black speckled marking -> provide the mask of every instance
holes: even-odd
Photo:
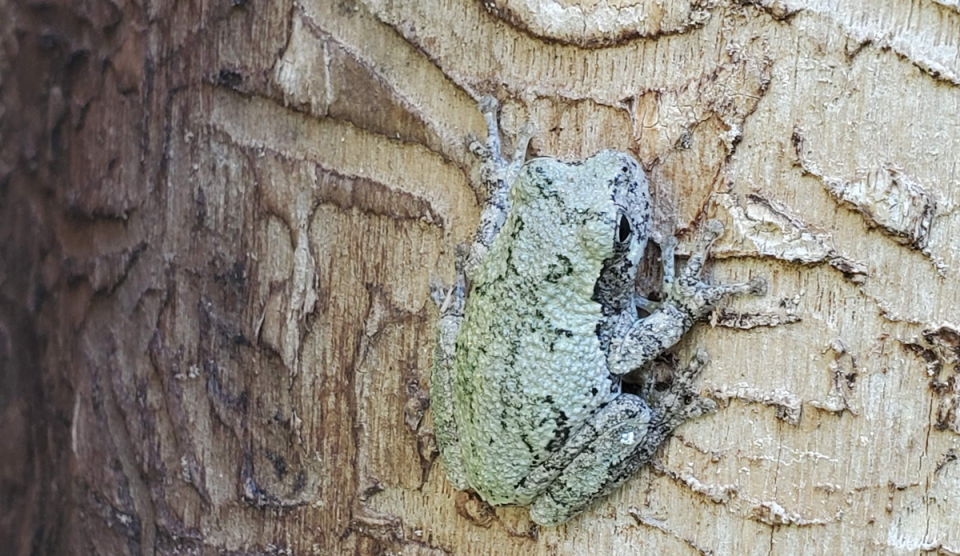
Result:
[[[559,450],[566,442],[569,436],[569,428],[559,428],[556,432],[557,436],[556,436],[548,443],[547,448],[547,452],[553,453]]]
[[[545,278],[546,282],[555,283],[561,279],[572,274],[574,269],[572,262],[569,258],[562,254],[557,254],[557,262],[550,266],[550,271]]]

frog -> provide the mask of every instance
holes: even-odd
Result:
[[[763,295],[767,282],[759,277],[742,284],[714,285],[703,281],[702,270],[712,243],[724,232],[719,220],[707,220],[680,272],[674,267],[676,240],[653,232],[649,182],[643,167],[630,153],[604,150],[577,162],[548,157],[524,158],[533,132],[529,126],[517,135],[514,157],[508,162],[501,152],[497,100],[487,96],[478,103],[488,129],[485,142],[470,135],[466,145],[479,160],[479,175],[487,194],[472,242],[455,248],[455,276],[453,284],[431,283],[431,294],[439,310],[430,383],[431,410],[438,449],[448,480],[458,491],[471,489],[492,506],[528,506],[531,519],[542,527],[562,524],[613,491],[646,464],[679,424],[716,410],[716,402],[700,396],[695,384],[709,357],[699,348],[687,364],[678,368],[667,385],[649,380],[636,392],[625,392],[623,378],[629,373],[646,368],[680,340],[693,324],[724,299],[740,294]],[[660,245],[663,275],[661,300],[655,303],[637,293],[636,276],[649,240]]]

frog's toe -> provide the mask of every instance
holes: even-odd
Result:
[[[707,351],[701,347],[698,347],[693,357],[686,367],[685,372],[694,379],[710,361],[710,357]]]
[[[766,290],[766,281],[761,278],[754,278],[748,282],[743,283],[716,285],[711,285],[703,283],[700,284],[703,294],[704,306],[709,307],[715,305],[724,299],[731,296],[747,294],[754,295],[763,295]]]
[[[720,221],[715,219],[711,219],[706,223],[704,237],[707,239],[715,239],[722,235],[724,231],[724,226]]]
[[[683,415],[680,421],[682,422],[690,419],[694,419],[704,415],[712,414],[717,411],[717,404],[714,400],[707,398],[702,398],[698,397],[684,408]]]
[[[711,246],[724,232],[724,226],[719,220],[711,219],[701,228],[699,237],[693,249],[693,258],[701,257],[705,258]]]
[[[485,159],[490,158],[491,154],[489,150],[479,139],[476,135],[469,133],[464,138],[464,143],[469,151],[480,159]]]
[[[438,308],[442,308],[445,301],[448,295],[448,289],[439,278],[431,278],[429,286],[431,299]]]
[[[749,293],[753,295],[762,296],[766,294],[768,286],[767,280],[761,277],[755,277],[750,280],[748,284],[750,287]]]
[[[479,102],[479,108],[482,113],[495,113],[497,109],[499,104],[497,100],[494,96],[490,95],[486,95],[481,98]]]

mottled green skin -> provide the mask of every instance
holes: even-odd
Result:
[[[574,166],[552,159],[536,159],[526,164],[512,188],[512,206],[504,225],[476,271],[456,345],[455,416],[460,428],[460,444],[469,484],[491,504],[529,504],[539,489],[519,488],[531,470],[547,460],[600,406],[618,396],[618,382],[611,379],[598,333],[598,325],[605,317],[600,303],[593,298],[604,261],[611,258],[620,214],[614,202],[615,183],[629,181],[638,201],[646,205],[635,247],[642,253],[646,240],[646,221],[649,214],[647,183],[640,166],[629,155],[607,151]]]

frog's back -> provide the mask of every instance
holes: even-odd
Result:
[[[471,485],[489,502],[496,504],[526,504],[529,500],[517,499],[515,492],[531,469],[542,463],[611,396],[611,383],[597,336],[597,326],[602,317],[600,305],[593,300],[594,287],[604,259],[610,256],[609,239],[614,235],[616,214],[607,187],[590,181],[590,168],[572,171],[570,165],[551,159],[534,159],[525,166],[512,191],[512,207],[506,222],[477,270],[457,342],[455,397],[461,445]],[[610,164],[600,155],[581,164]],[[596,170],[599,179],[610,174],[602,166]]]

